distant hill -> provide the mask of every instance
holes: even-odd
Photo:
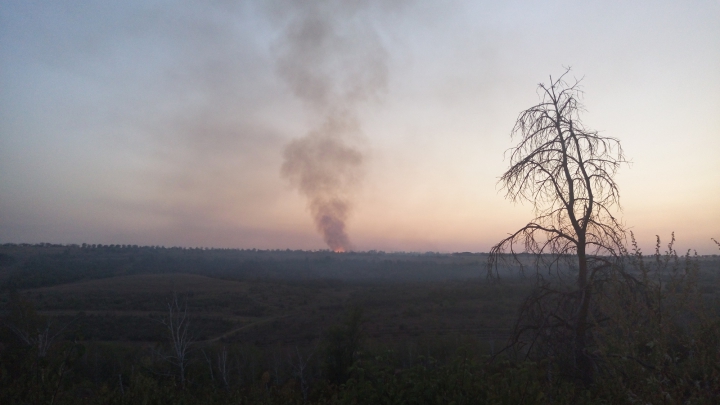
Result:
[[[334,253],[330,251],[211,249],[173,248],[127,245],[99,245],[5,244],[0,246],[0,285],[2,289],[14,288],[21,289],[58,285],[72,282],[128,275],[175,273],[188,273],[226,279],[314,279],[410,281],[455,280],[483,277],[487,255],[483,253],[462,253],[442,254],[430,252],[426,253],[388,253],[375,251],[363,252]]]

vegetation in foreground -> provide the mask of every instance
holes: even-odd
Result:
[[[593,358],[598,366],[592,384],[585,386],[559,356],[542,355],[550,350],[546,343],[525,350],[506,344],[524,298],[532,295],[533,278],[428,282],[254,279],[230,280],[185,273],[139,274],[4,291],[0,355],[0,403],[271,403],[458,403],[712,403],[720,390],[718,300],[718,257],[679,257],[671,248],[647,258],[639,252],[627,257],[628,270],[644,283],[636,289],[607,289],[604,311],[613,320],[596,323]],[[3,268],[10,272],[22,267],[23,259]],[[561,340],[552,350],[562,354]],[[171,319],[180,328],[168,328]]]

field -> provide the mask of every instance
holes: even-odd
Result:
[[[424,384],[456,394],[463,393],[452,388],[462,373],[486,374],[496,366],[486,362],[506,346],[522,304],[536,283],[531,273],[522,274],[518,269],[500,267],[500,280],[486,278],[486,254],[389,253],[375,252],[337,254],[331,252],[211,250],[126,246],[0,245],[0,306],[4,326],[0,335],[1,376],[21,391],[2,392],[5,398],[26,398],[30,391],[54,398],[60,386],[38,381],[56,381],[67,385],[68,395],[79,395],[77,389],[102,402],[130,390],[145,402],[150,392],[165,393],[159,403],[171,403],[189,393],[209,396],[206,402],[233,403],[233,395],[274,403],[303,402],[368,387],[324,384],[356,381],[358,364],[363,364],[364,375],[382,391],[426,379],[408,399],[428,391]],[[697,290],[709,310],[710,322],[717,318],[720,299],[720,257],[704,256],[692,259],[700,274]],[[512,384],[526,384],[525,379],[549,375],[532,364],[502,371],[483,385],[466,389],[486,393],[508,384],[501,395],[516,395]],[[167,322],[179,312],[185,317],[189,347],[180,379]],[[21,353],[44,353],[43,340],[47,343],[47,363],[22,361]],[[12,380],[25,368],[48,373],[47,377]],[[72,376],[49,372],[72,364]],[[560,382],[552,386],[554,390],[577,389]],[[333,361],[345,361],[344,366],[332,372]],[[165,391],[170,387],[184,387],[179,391]],[[25,343],[19,338],[27,330]],[[439,382],[449,378],[446,388]],[[352,314],[362,314],[353,322]]]
[[[124,276],[31,289],[22,292],[23,297],[34,304],[41,314],[68,322],[87,339],[102,341],[155,341],[163,339],[164,330],[156,320],[165,315],[168,302],[176,295],[186,304],[193,323],[197,326],[198,340],[254,342],[259,345],[307,343],[319,338],[323,330],[339,320],[345,308],[359,306],[365,310],[367,335],[383,341],[419,339],[450,334],[465,334],[490,339],[501,339],[509,329],[508,319],[512,319],[524,291],[519,282],[499,287],[491,286],[484,280],[411,283],[352,282],[332,280],[298,281],[268,280],[239,281],[217,279],[200,275],[180,273]]]
[[[460,255],[378,254],[356,257],[337,255],[328,252],[302,253],[320,263],[319,270],[299,258],[297,252],[258,252],[238,260],[239,272],[235,275],[225,262],[212,269],[205,261],[191,274],[184,264],[176,273],[167,263],[177,251],[160,252],[157,267],[142,269],[152,274],[126,274],[140,272],[121,262],[143,262],[142,251],[133,260],[131,248],[120,248],[103,254],[83,255],[82,249],[48,248],[15,248],[15,255],[4,253],[5,261],[14,264],[3,273],[5,281],[21,277],[30,280],[37,278],[26,268],[49,266],[69,269],[52,280],[75,280],[53,285],[20,289],[21,296],[33,304],[39,313],[67,327],[68,332],[91,341],[148,343],[162,341],[166,332],[158,320],[166,315],[168,303],[176,296],[186,305],[197,340],[209,342],[250,342],[259,346],[287,346],[313,344],[330,325],[338,322],[347,308],[360,307],[364,309],[366,337],[379,342],[422,342],[445,336],[468,336],[485,341],[500,340],[506,336],[519,304],[527,291],[527,283],[513,277],[498,284],[485,280],[481,255]],[[350,274],[342,269],[346,259],[363,274]],[[407,267],[414,264],[420,269],[417,282]],[[301,275],[285,269],[283,265],[298,267],[298,260],[301,264]],[[257,272],[246,268],[249,260],[259,263]],[[98,267],[97,279],[82,268]],[[315,277],[306,276],[311,271],[324,272]],[[33,249],[43,252],[34,256],[27,251]],[[54,281],[39,280],[35,284],[50,284]],[[265,268],[270,268],[265,276],[260,272]],[[72,267],[79,261],[84,259],[85,263]]]

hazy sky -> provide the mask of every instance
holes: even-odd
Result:
[[[502,154],[513,145],[508,135],[519,112],[537,102],[536,85],[572,66],[572,74],[583,79],[586,126],[620,139],[631,164],[618,174],[624,220],[648,250],[658,233],[665,242],[675,230],[679,248],[718,253],[710,238],[720,236],[720,1],[600,1],[596,2],[368,1],[52,1],[4,0],[0,5],[0,242],[138,244],[256,248],[325,249],[326,245],[314,222],[311,197],[290,174],[281,175],[289,143],[322,135],[329,122],[345,122],[338,146],[355,149],[361,157],[340,197],[350,204],[345,228],[356,250],[483,251],[533,217],[530,206],[507,202],[496,182],[509,163]]]

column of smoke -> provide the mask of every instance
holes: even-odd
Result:
[[[330,121],[322,128],[302,138],[294,140],[287,145],[284,152],[285,161],[280,172],[309,199],[309,207],[317,228],[322,234],[326,243],[333,251],[348,251],[351,247],[345,228],[345,223],[351,207],[349,195],[359,180],[363,159],[361,152],[344,143],[342,138],[337,135],[344,124]]]
[[[362,178],[364,159],[363,152],[353,143],[362,136],[356,110],[360,103],[377,100],[386,87],[386,54],[376,34],[362,17],[363,9],[357,1],[333,2],[285,2],[290,18],[281,40],[276,47],[278,54],[277,71],[298,97],[305,101],[313,114],[320,114],[323,123],[300,138],[292,140],[285,148],[281,175],[308,198],[308,206],[317,228],[330,248],[337,252],[348,251],[352,247],[346,229],[346,222],[352,210],[352,197]]]

